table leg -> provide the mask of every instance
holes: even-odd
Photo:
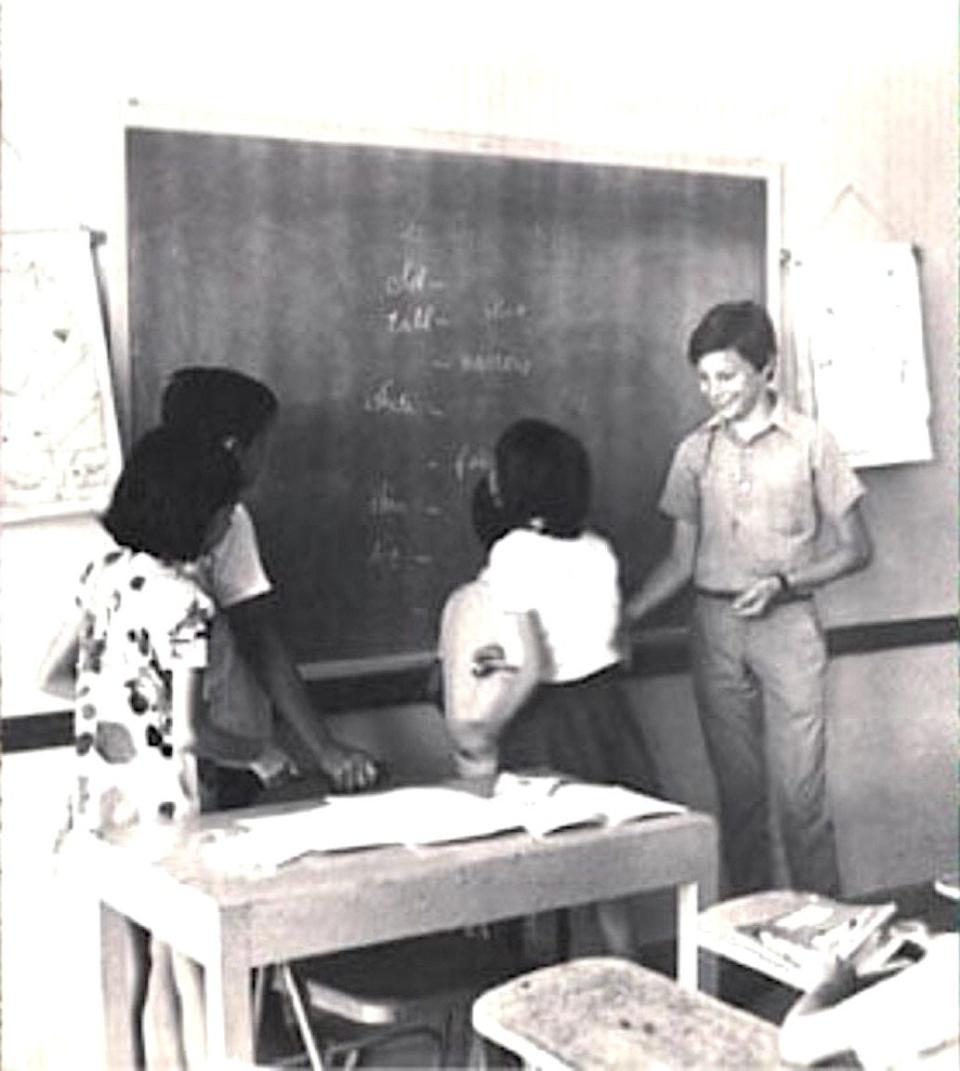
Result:
[[[232,1060],[239,1066],[255,1064],[255,1040],[253,1034],[251,975],[249,964],[242,957],[234,954],[227,941],[221,948],[217,961],[204,964],[208,1060],[211,1067],[226,1065]]]
[[[144,994],[147,934],[123,915],[104,904],[100,904],[100,965],[106,1066],[110,1068],[138,1067],[144,1065],[140,1024]]]
[[[678,983],[684,988],[696,990],[698,982],[698,947],[697,928],[698,906],[698,882],[688,882],[677,885],[676,939],[677,943],[677,962],[676,975]]]
[[[686,988],[700,990],[710,995],[716,995],[718,987],[717,957],[700,949],[697,934],[699,907],[698,902],[699,887],[697,883],[688,883],[677,887],[677,981]]]

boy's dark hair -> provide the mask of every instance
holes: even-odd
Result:
[[[235,457],[220,448],[198,449],[196,443],[165,427],[159,427],[144,434],[133,447],[114,490],[110,504],[102,518],[102,523],[118,545],[147,553],[164,561],[189,562],[200,556],[211,521],[218,510],[237,501],[241,486],[241,473]]]
[[[196,366],[178,369],[172,375],[164,391],[161,404],[161,419],[163,424],[190,438],[221,442],[233,436],[245,447],[270,423],[278,409],[278,399],[271,389],[253,377],[229,368]]]
[[[688,347],[688,358],[695,366],[706,353],[732,349],[759,371],[765,368],[777,352],[776,333],[766,309],[752,301],[725,302],[716,305],[706,313],[690,336]]]
[[[545,421],[527,418],[512,424],[501,436],[495,448],[496,470],[502,504],[502,516],[507,528],[526,526],[534,516],[543,519],[545,533],[564,538],[573,538],[581,533],[590,503],[591,477],[589,458],[582,443],[570,433]]]

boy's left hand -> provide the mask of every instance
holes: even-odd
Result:
[[[762,617],[769,609],[782,590],[779,580],[775,577],[765,577],[757,580],[737,596],[731,605],[732,611],[739,616],[750,618]]]

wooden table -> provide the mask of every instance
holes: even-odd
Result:
[[[595,956],[540,969],[491,989],[473,1002],[472,1021],[477,1033],[520,1057],[525,1067],[542,1071],[621,1071],[631,1068],[688,1069],[780,1068],[777,1028],[763,1020],[702,993],[687,991],[665,976],[622,959]]]
[[[252,1065],[254,1052],[250,992],[250,969],[261,965],[659,889],[677,889],[678,981],[689,989],[697,988],[697,909],[713,902],[717,892],[717,837],[714,819],[699,812],[657,817],[609,829],[583,828],[555,833],[540,841],[518,833],[422,849],[391,847],[336,854],[311,854],[260,877],[238,877],[216,872],[189,850],[191,834],[228,828],[239,819],[277,809],[265,808],[203,816],[190,824],[184,848],[153,864],[121,844],[97,839],[90,844],[87,877],[101,906],[101,945],[108,1067],[120,1066],[130,1029],[121,1012],[130,1005],[129,983],[122,971],[109,970],[123,941],[124,915],[205,967],[208,1045],[214,1066],[229,1059]]]

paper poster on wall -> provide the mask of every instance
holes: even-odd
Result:
[[[930,403],[924,354],[919,276],[915,252],[909,244],[896,242],[860,242],[847,244],[825,243],[795,256],[795,340],[798,361],[804,363],[811,382],[816,416],[835,436],[844,454],[855,468],[931,460],[932,452],[929,429]]]
[[[0,519],[7,523],[54,515],[100,510],[105,506],[121,465],[120,444],[89,234],[80,230],[3,234],[0,255],[3,300],[0,309],[0,370],[2,449],[0,456]]]

